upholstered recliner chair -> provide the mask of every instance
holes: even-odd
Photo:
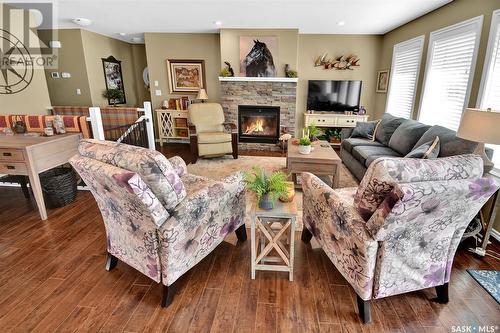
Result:
[[[232,154],[234,159],[238,159],[238,137],[237,126],[232,123],[225,122],[224,113],[221,105],[217,103],[197,103],[189,105],[188,113],[190,124],[189,128],[191,151],[193,156],[194,164],[199,156],[212,157],[228,154]]]
[[[301,239],[307,243],[313,235],[332,262],[357,293],[359,313],[365,323],[370,321],[370,300],[432,287],[436,287],[437,295],[436,302],[448,303],[448,287],[453,259],[462,235],[469,223],[492,194],[499,188],[491,178],[482,178],[483,168],[481,157],[474,155],[460,155],[451,157],[428,160],[397,158],[379,158],[370,165],[358,188],[332,189],[310,173],[303,173],[303,219],[305,227]]]
[[[186,165],[180,157],[174,157],[168,160],[159,152],[142,148],[106,141],[82,140],[78,149],[79,153],[69,161],[89,187],[96,200],[102,214],[107,236],[107,247],[108,257],[106,269],[110,270],[121,260],[155,281],[164,284],[162,306],[170,304],[174,291],[172,287],[175,281],[205,257],[221,243],[227,234],[235,231],[239,240],[246,240],[246,233],[244,224],[245,204],[245,191],[242,176],[239,172],[219,182],[187,173]]]

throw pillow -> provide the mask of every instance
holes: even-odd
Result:
[[[374,135],[375,128],[377,123],[376,121],[371,121],[369,122],[357,122],[355,127],[352,132],[351,137],[356,138],[356,137],[361,138],[373,139]]]
[[[404,157],[410,158],[414,158],[431,159],[437,158],[440,150],[439,137],[437,137],[432,141],[430,141],[423,144],[414,149],[409,153]]]

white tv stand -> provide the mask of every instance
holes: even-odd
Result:
[[[366,122],[370,116],[366,115],[347,115],[342,113],[330,112],[313,112],[312,113],[304,112],[304,122],[305,126],[313,124],[319,127],[329,127],[350,128],[355,127],[358,121],[362,122]]]

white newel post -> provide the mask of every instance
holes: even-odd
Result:
[[[103,127],[100,108],[98,107],[90,107],[89,109],[89,113],[90,117],[92,130],[94,139],[101,140],[105,140],[104,130]]]
[[[154,129],[153,124],[153,120],[151,102],[147,101],[148,102],[144,102],[144,115],[146,118],[146,127],[148,139],[148,143],[149,149],[156,150],[155,145]]]

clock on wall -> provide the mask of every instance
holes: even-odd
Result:
[[[20,92],[28,87],[33,78],[34,70],[32,58],[28,50],[20,40],[8,31],[0,29],[0,57],[1,61],[0,68],[0,94],[14,94]]]

